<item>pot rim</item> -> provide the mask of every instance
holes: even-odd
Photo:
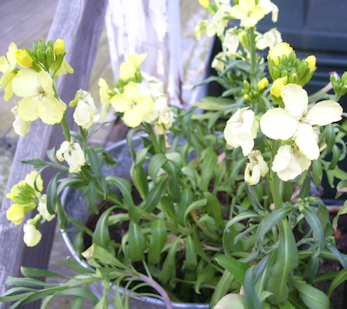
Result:
[[[94,271],[95,269],[88,264],[85,259],[81,260],[79,257],[67,232],[61,229],[60,229],[63,239],[71,254],[77,263],[83,267]],[[199,309],[208,309],[210,304],[195,303],[171,302],[173,308],[183,308],[187,309],[190,308]],[[154,305],[165,306],[164,301],[153,297],[145,296],[137,296],[136,299],[144,301]],[[126,138],[106,148],[106,151],[110,151],[128,144],[127,143]],[[63,208],[65,204],[68,197],[68,193],[72,189],[69,187],[62,192],[61,200]],[[121,293],[126,292],[123,287],[118,287]],[[140,139],[143,135],[133,137],[134,140]],[[136,292],[132,293],[136,295]]]

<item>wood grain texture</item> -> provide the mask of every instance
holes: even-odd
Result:
[[[126,61],[126,54],[143,53],[148,54],[146,59],[141,66],[141,70],[163,81],[168,92],[170,100],[170,104],[180,105],[182,70],[180,36],[180,27],[179,0],[110,0],[108,9],[106,15],[106,26],[109,43],[112,67],[116,81],[117,80],[119,67],[121,63]]]
[[[58,90],[61,98],[68,104],[74,97],[77,90],[81,89],[88,89],[89,79],[93,64],[100,35],[102,30],[108,0],[59,0],[56,12],[48,37],[53,40],[60,38],[64,39],[66,43],[67,59],[76,72],[72,75],[66,75],[60,79]],[[48,261],[55,229],[55,222],[47,223],[43,225],[41,230],[43,237],[40,244],[33,248],[26,248],[23,239],[23,225],[16,226],[6,219],[6,210],[11,206],[11,200],[4,198],[0,214],[0,244],[1,248],[0,259],[0,295],[9,287],[4,284],[8,276],[18,276],[21,265],[46,269]],[[12,166],[6,192],[9,192],[12,186],[25,177],[31,170],[31,166],[23,165],[20,161],[36,157],[45,158],[46,150],[59,145],[64,140],[59,126],[47,126],[39,120],[32,123],[28,134],[19,140]],[[54,171],[49,171],[43,175],[46,186]],[[0,302],[0,309],[8,308],[8,304]],[[29,305],[25,308],[39,308],[38,304]],[[68,122],[72,125],[72,115],[68,114]],[[28,219],[33,214],[28,214],[24,220]]]

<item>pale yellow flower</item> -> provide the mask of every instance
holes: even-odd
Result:
[[[204,8],[208,8],[209,6],[209,0],[199,0],[200,5],[204,7]]]
[[[304,60],[308,63],[308,67],[310,71],[311,71],[316,69],[316,57],[313,55],[312,55],[308,57]]]
[[[128,55],[127,56],[127,60],[128,64],[132,65],[137,68],[141,67],[140,66],[147,56],[147,53],[143,53],[139,55],[140,54],[134,53],[136,54]]]
[[[17,225],[21,224],[24,218],[25,214],[24,208],[19,204],[12,204],[10,208],[6,211],[6,219],[10,221],[16,225]]]
[[[258,183],[259,183],[260,177],[264,177],[269,171],[268,165],[267,164],[264,159],[259,150],[254,150],[256,151],[251,151],[249,155],[248,156],[250,163],[247,164],[246,167],[244,175],[244,180],[250,185],[254,185]]]
[[[4,97],[5,101],[7,101],[11,98],[13,94],[12,85],[12,81],[15,76],[16,76],[16,72],[14,70],[16,66],[17,62],[16,59],[15,54],[18,49],[15,43],[12,42],[9,46],[8,48],[8,52],[6,53],[6,57],[1,55],[0,60],[0,70],[3,74],[3,75],[0,80],[0,89],[5,83],[4,93]]]
[[[30,128],[30,122],[28,121],[24,121],[18,114],[18,106],[16,105],[15,107],[11,109],[11,110],[15,117],[15,121],[13,122],[13,126],[15,133],[21,136],[25,136],[28,132]]]
[[[228,23],[228,20],[226,19],[225,18],[230,8],[229,6],[222,5],[215,14],[212,19],[209,23],[208,23],[206,31],[207,30],[206,34],[210,37],[215,36],[213,35],[221,36],[225,29]]]
[[[38,190],[35,194],[40,195],[39,192],[43,191],[43,181],[41,175],[37,176],[38,172],[36,171],[32,171],[32,172],[26,175],[25,179],[20,181],[15,185],[12,187],[10,193],[6,193],[6,197],[13,200],[20,192],[19,187],[24,185],[27,184],[35,190],[35,185],[34,187],[35,178],[36,180],[36,186]]]
[[[57,77],[67,74],[67,73],[72,74],[75,72],[68,62],[64,59],[62,61],[60,68],[57,70],[54,76]]]
[[[263,133],[267,136],[276,140],[278,139],[285,140],[293,137],[294,140],[301,153],[309,159],[314,160],[318,158],[320,153],[317,141],[317,135],[313,127],[315,125],[323,126],[341,120],[341,116],[343,111],[342,107],[336,102],[329,100],[322,101],[316,104],[308,110],[308,97],[307,93],[301,86],[294,84],[289,84],[284,86],[281,95],[286,109],[278,108],[272,109],[268,111],[262,116],[260,124]]]
[[[277,22],[278,18],[278,14],[279,10],[277,6],[269,0],[259,0],[258,5],[264,9],[264,11],[265,15],[270,14],[268,13],[272,12],[272,22]]]
[[[69,172],[72,173],[78,173],[81,169],[82,165],[83,167],[85,163],[85,158],[84,153],[81,147],[78,143],[74,143],[74,139],[72,137],[70,142],[64,141],[61,145],[60,149],[56,152],[56,156],[59,161],[63,161],[66,160],[69,166]]]
[[[29,70],[20,70],[12,82],[13,91],[18,96],[23,98],[18,104],[18,115],[25,121],[33,121],[39,118],[45,123],[52,125],[56,123],[60,123],[63,117],[66,106],[63,102],[59,100],[54,96],[53,83],[52,79],[48,73],[43,71],[36,73]]]
[[[284,181],[292,180],[301,174],[301,173],[309,168],[311,164],[311,160],[306,157],[295,145],[292,146],[288,145],[284,145],[279,148],[273,162],[272,169],[275,173],[276,172],[279,178]]]
[[[47,206],[47,197],[45,194],[40,198],[39,199],[39,203],[37,209],[39,213],[42,217],[44,219],[48,221],[50,221],[54,219],[55,218],[55,214],[51,215],[48,211]]]
[[[102,123],[104,121],[108,108],[111,104],[109,92],[109,87],[106,81],[102,78],[100,78],[99,81],[98,86],[99,84],[99,91],[100,101],[103,106],[102,114],[100,119],[100,123]]]
[[[210,23],[206,20],[202,20],[196,25],[195,30],[195,36],[198,41],[202,40],[201,39],[201,35],[207,35],[207,28],[209,24]]]
[[[288,77],[283,77],[275,80],[272,86],[270,91],[272,95],[273,95],[278,98],[281,96],[283,88],[287,83],[288,81]]]
[[[24,233],[24,240],[25,244],[29,247],[33,247],[37,245],[40,241],[42,237],[42,235],[40,231],[36,229],[36,224],[39,219],[39,215],[33,219],[29,219],[26,224],[25,223],[23,227]]]
[[[257,39],[256,45],[257,49],[263,50],[267,48],[273,49],[276,45],[282,43],[282,39],[281,34],[276,28],[274,28],[263,34],[264,35],[259,34],[256,39]]]
[[[289,55],[293,50],[293,49],[288,43],[284,42],[278,44],[271,49],[270,50],[268,56],[268,61],[273,60],[276,65],[280,64],[279,63],[279,59],[284,55],[289,56]]]
[[[250,27],[254,27],[258,22],[260,20],[264,17],[265,13],[263,8],[261,6],[257,5],[256,4],[255,0],[239,0],[239,4],[234,6],[230,9],[230,15],[235,18],[241,20],[241,25],[248,28]]]
[[[119,78],[123,80],[128,80],[131,78],[135,78],[135,76],[137,68],[132,64],[125,63],[121,63],[119,71]]]
[[[131,82],[124,87],[124,92],[121,94],[117,94],[111,98],[111,104],[116,112],[124,113],[123,118],[124,122],[130,127],[137,127],[143,121],[145,116],[151,113],[154,108],[154,103],[152,99],[147,95],[141,95],[141,92],[138,86],[135,83]]]
[[[227,142],[227,144],[235,148],[241,146],[244,156],[248,155],[254,147],[254,139],[256,138],[259,125],[255,118],[254,112],[247,107],[239,109],[227,122],[224,132],[224,136]]]
[[[225,32],[225,38],[222,44],[226,49],[227,47],[228,53],[232,54],[236,54],[237,51],[239,46],[240,40],[239,42],[238,34],[234,31],[238,28],[236,27],[229,29]]]
[[[79,97],[75,111],[73,115],[74,120],[77,124],[85,129],[87,129],[93,124],[93,120],[97,113],[97,110],[93,99],[90,93],[82,90],[80,90],[76,93]]]
[[[226,60],[226,58],[224,54],[224,52],[219,52],[214,58],[211,64],[211,67],[217,69],[221,70],[223,72],[225,68],[225,63],[222,61],[218,59],[221,59]]]
[[[174,118],[174,116],[172,110],[169,108],[167,108],[166,112],[162,114],[160,114],[156,123],[156,130],[158,134],[163,134],[164,132],[164,130],[168,130],[171,128]]]

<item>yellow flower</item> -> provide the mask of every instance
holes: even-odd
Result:
[[[260,80],[257,85],[258,90],[262,90],[266,88],[268,86],[269,82],[267,78],[264,78]]]
[[[283,77],[275,80],[270,91],[272,95],[273,95],[278,98],[281,96],[282,91],[283,87],[287,84],[288,78],[289,77]]]
[[[211,64],[211,67],[217,69],[217,68],[221,71],[223,72],[225,68],[225,63],[222,61],[218,59],[221,59],[226,60],[226,58],[224,54],[224,52],[219,52],[214,58]]]
[[[69,74],[73,74],[74,72],[73,68],[70,65],[65,59],[65,57],[62,61],[60,68],[58,69],[54,76],[57,77],[58,77],[62,75],[69,73]]]
[[[90,93],[82,90],[78,90],[79,99],[73,115],[74,120],[77,124],[85,129],[87,129],[93,124],[93,120],[96,115],[97,111],[94,101]]]
[[[38,190],[37,193],[41,192],[43,189],[43,181],[41,175],[38,175],[37,177],[38,172],[36,171],[32,171],[32,172],[26,175],[25,179],[20,181],[15,185],[12,187],[10,193],[7,193],[6,197],[13,200],[20,192],[19,187],[24,185],[27,184],[35,190],[35,188],[34,183],[36,178],[36,186]]]
[[[277,22],[279,9],[278,8],[278,7],[269,0],[259,0],[258,5],[262,7],[264,10],[265,15],[270,14],[268,13],[272,12],[272,20],[274,23]]]
[[[253,111],[248,109],[248,107],[245,107],[238,110],[227,122],[224,132],[224,136],[227,142],[227,144],[235,148],[241,146],[244,156],[248,155],[254,147],[254,139],[256,138],[259,125],[255,118],[255,115]]]
[[[259,183],[260,177],[264,177],[269,171],[267,164],[263,158],[260,151],[258,150],[254,150],[256,151],[251,151],[248,157],[250,161],[251,162],[246,165],[244,176],[245,181],[250,185],[254,185],[258,183]]]
[[[105,80],[102,78],[100,78],[98,84],[100,88],[99,87],[99,91],[100,101],[103,106],[102,114],[100,119],[100,123],[102,123],[104,120],[109,106],[111,105],[110,96],[108,93],[109,91],[109,87]]]
[[[28,132],[30,128],[30,122],[28,121],[24,121],[18,114],[18,106],[16,105],[15,107],[11,109],[11,110],[15,117],[15,121],[13,122],[13,126],[15,133],[21,136],[25,136]]]
[[[6,211],[6,218],[10,221],[16,225],[17,225],[21,224],[25,215],[25,212],[23,207],[19,204],[12,204],[10,208]]]
[[[233,27],[235,28],[228,29],[225,33],[225,38],[223,43],[222,43],[224,47],[226,47],[228,51],[228,54],[236,54],[237,50],[239,46],[240,41],[239,40],[238,35],[235,31],[237,27]]]
[[[318,159],[320,153],[317,141],[318,137],[312,125],[323,126],[341,120],[341,116],[343,111],[342,107],[336,102],[329,100],[322,101],[316,104],[308,110],[308,97],[307,93],[301,86],[294,84],[289,84],[284,87],[281,95],[286,109],[279,108],[275,108],[268,111],[262,116],[260,124],[262,131],[266,136],[276,140],[285,140],[292,138],[300,151],[304,156],[310,160]]]
[[[209,0],[199,0],[200,5],[204,7],[204,8],[208,8],[209,6]]]
[[[39,213],[42,217],[44,219],[48,221],[50,221],[54,219],[56,214],[52,215],[48,212],[46,199],[47,199],[46,195],[44,195],[40,198],[39,199],[39,203],[37,209]]]
[[[207,28],[209,24],[207,20],[202,20],[196,25],[195,30],[195,36],[198,41],[202,40],[201,39],[201,35],[206,35],[207,33]]]
[[[5,83],[4,95],[5,93],[4,97],[5,101],[7,101],[11,98],[13,94],[12,85],[12,81],[15,76],[16,76],[16,72],[12,70],[16,69],[15,68],[17,63],[16,59],[15,54],[18,49],[15,43],[11,43],[8,48],[8,53],[7,51],[6,57],[1,55],[0,60],[0,70],[3,74],[3,75],[0,80],[0,89]]]
[[[135,78],[135,74],[137,69],[133,64],[123,63],[120,66],[119,74],[119,78],[123,80],[128,80],[131,78]]]
[[[235,18],[241,20],[241,25],[244,27],[253,27],[257,24],[259,20],[263,18],[265,14],[264,10],[261,6],[257,5],[256,4],[255,0],[239,0],[239,4],[234,6],[230,9],[230,15]]]
[[[51,125],[61,122],[66,106],[63,102],[57,99],[54,95],[52,79],[48,73],[43,71],[36,73],[29,70],[20,70],[13,80],[12,85],[14,93],[18,96],[23,98],[18,104],[18,115],[25,121],[33,121],[39,118],[45,123]]]
[[[147,56],[147,53],[143,53],[139,55],[139,54],[136,53],[132,55],[127,55],[127,60],[128,64],[135,66],[137,68],[141,67],[140,66]]]
[[[82,166],[85,164],[85,158],[84,153],[81,147],[78,143],[74,143],[74,139],[72,137],[70,142],[64,141],[61,145],[60,149],[56,152],[56,156],[59,161],[63,161],[66,160],[69,165],[69,172],[72,173],[76,173],[80,171]]]
[[[17,50],[15,53],[15,57],[17,61],[17,62],[20,66],[25,67],[31,68],[32,66],[33,61],[32,57],[28,54],[26,50]]]
[[[55,43],[54,44],[54,50],[53,50],[56,55],[64,55],[65,53],[65,44],[64,40],[60,39],[57,39]]]
[[[289,56],[289,55],[293,50],[293,48],[287,43],[283,42],[277,45],[269,51],[268,58],[268,60],[272,59],[277,66],[279,63],[279,58],[280,58],[284,55]]]
[[[124,92],[121,94],[116,94],[111,100],[111,104],[116,112],[124,113],[123,118],[124,122],[130,127],[137,127],[143,121],[145,116],[152,112],[154,106],[154,102],[149,96],[145,95],[141,95],[141,92],[138,86],[135,83],[131,82],[124,87]]]
[[[33,247],[37,245],[40,241],[42,237],[42,235],[40,231],[36,229],[36,227],[37,221],[42,217],[39,215],[35,215],[37,216],[33,219],[29,219],[26,223],[23,228],[24,232],[24,240],[25,244],[29,247]]]

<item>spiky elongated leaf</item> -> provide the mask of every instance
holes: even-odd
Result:
[[[113,206],[115,207],[111,207],[104,212],[100,217],[97,223],[94,233],[93,232],[92,242],[107,250],[109,249],[109,245],[111,241],[111,239],[109,231],[108,220],[111,213],[118,206]]]
[[[201,170],[200,187],[202,191],[206,192],[208,191],[208,187],[211,180],[217,163],[218,157],[213,148],[209,148],[205,154],[204,158],[200,166]]]
[[[176,253],[178,245],[179,242],[181,238],[179,237],[177,237],[175,241],[172,244],[170,248],[167,256],[164,262],[163,267],[158,278],[160,282],[164,284],[168,282],[169,281],[172,270],[175,266],[176,258]]]
[[[131,222],[130,225],[128,241],[129,239],[129,257],[133,263],[134,262],[139,261],[144,259],[144,255],[143,253],[144,251],[147,247],[146,241],[144,236],[139,225],[135,223]]]
[[[244,280],[246,272],[249,267],[247,264],[243,263],[236,259],[232,257],[221,257],[216,259],[217,263],[230,272],[241,285],[244,285]]]
[[[325,248],[326,242],[322,225],[316,213],[312,208],[313,207],[305,207],[302,212],[306,220],[312,229],[318,239],[319,245],[321,249]]]
[[[245,274],[244,281],[244,290],[245,288],[244,294],[246,302],[248,308],[257,309],[262,309],[261,303],[259,298],[255,290],[255,275],[251,266],[246,272]]]
[[[169,187],[170,195],[173,201],[175,202],[179,202],[181,198],[181,192],[179,182],[180,173],[180,169],[179,167],[174,161],[168,160],[166,164],[168,171],[169,175],[168,176]]]
[[[160,219],[152,223],[151,228],[151,235],[152,237],[150,243],[148,257],[148,262],[152,264],[157,264],[160,260],[161,254],[161,250],[162,250],[166,242],[167,238],[167,229],[163,219]]]

